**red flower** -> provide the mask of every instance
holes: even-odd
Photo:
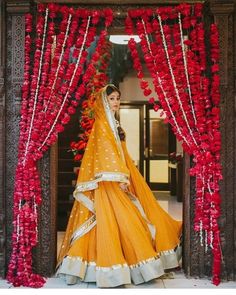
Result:
[[[152,92],[151,89],[144,89],[144,94],[145,96],[149,96],[151,93]]]
[[[152,98],[149,98],[149,102],[150,104],[154,104],[155,100],[154,97],[150,97]]]
[[[75,161],[80,161],[83,157],[83,155],[81,154],[77,154],[74,158]]]
[[[45,10],[46,5],[44,4],[38,4],[37,7],[37,9],[39,13],[43,13]]]
[[[160,108],[156,103],[153,108],[156,113]]]

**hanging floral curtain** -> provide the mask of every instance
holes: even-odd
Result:
[[[111,9],[97,10],[76,9],[54,4],[43,5],[39,4],[37,8],[37,19],[35,24],[31,13],[25,16],[26,35],[25,40],[25,54],[24,83],[22,89],[22,100],[19,143],[18,148],[18,161],[15,178],[13,220],[12,252],[8,268],[7,280],[15,286],[41,287],[44,283],[44,279],[39,275],[32,273],[32,248],[38,243],[38,208],[41,203],[41,194],[40,179],[37,167],[37,163],[52,144],[56,142],[58,133],[63,131],[66,124],[70,121],[70,117],[74,112],[80,98],[85,94],[86,84],[96,70],[93,65],[99,58],[99,51],[106,39],[107,27],[112,23],[112,13]],[[86,68],[85,64],[87,56],[87,50],[97,34],[99,39],[95,52]]]
[[[220,282],[221,251],[220,244],[220,233],[217,221],[220,215],[220,205],[219,182],[222,178],[220,159],[221,138],[220,133],[220,114],[219,103],[220,99],[219,88],[219,63],[218,33],[215,24],[210,26],[209,51],[206,50],[206,34],[204,27],[202,12],[202,4],[191,5],[183,4],[174,7],[162,7],[155,10],[147,9],[130,10],[126,22],[126,30],[129,35],[138,34],[141,40],[140,45],[146,65],[151,75],[155,91],[153,96],[147,81],[145,81],[137,47],[134,38],[130,40],[129,45],[135,69],[145,96],[149,98],[149,102],[153,105],[154,110],[158,110],[160,104],[166,116],[165,121],[169,123],[177,138],[182,144],[184,151],[193,157],[194,166],[190,170],[190,175],[196,177],[196,185],[194,230],[199,232],[200,242],[206,251],[210,246],[213,256],[213,283],[217,286]],[[208,68],[207,58],[211,62]]]
[[[79,140],[70,142],[71,151],[72,151],[74,155],[74,161],[80,161],[83,157],[84,152],[86,148],[90,133],[93,126],[94,120],[94,116],[93,105],[95,101],[96,92],[103,87],[109,82],[109,77],[107,73],[111,58],[111,54],[112,46],[108,39],[104,42],[103,46],[99,52],[99,59],[93,64],[96,70],[90,79],[86,86],[86,92],[85,99],[81,105],[81,116],[79,124],[79,135],[78,133]],[[79,169],[77,169],[76,173],[79,174]]]

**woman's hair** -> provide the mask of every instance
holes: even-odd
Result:
[[[109,95],[113,92],[118,92],[121,97],[121,93],[120,91],[115,85],[111,84],[107,86],[106,89],[106,93],[107,97]],[[120,121],[120,119],[119,112],[115,112],[115,113],[114,115],[117,120]]]
[[[114,85],[108,85],[106,89],[106,94],[109,95],[113,92],[118,92],[120,96],[121,94],[121,93],[119,89]]]

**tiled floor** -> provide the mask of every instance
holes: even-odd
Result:
[[[159,191],[155,191],[154,194],[156,197],[159,203],[165,211],[166,210],[174,219],[178,220],[182,220],[183,219],[182,215],[183,209],[183,203],[181,202],[177,202],[175,196],[170,196],[169,192]]]
[[[186,277],[182,270],[175,270],[167,273],[163,276],[158,279],[136,286],[131,284],[118,287],[113,289],[165,289],[189,289],[187,288],[196,289],[214,289],[215,291],[222,288],[227,289],[236,289],[236,282],[231,281],[227,282],[223,282],[218,286],[214,286],[208,278],[203,279],[193,278],[186,278]],[[174,197],[169,196],[169,194],[165,192],[154,192],[161,206],[174,218],[178,220],[182,220],[182,203],[176,201]],[[98,289],[95,283],[79,283],[75,285],[68,285],[61,279],[52,277],[52,278],[47,279],[43,289],[64,289],[64,288],[72,290],[75,289]],[[15,289],[9,284],[4,280],[0,280],[0,288],[3,289]],[[58,232],[58,251],[62,240],[64,233],[65,232]],[[1,290],[0,294],[3,294]]]
[[[186,278],[182,270],[177,271],[173,271],[168,273],[160,278],[137,286],[133,285],[124,285],[114,289],[158,289],[189,289],[187,288],[196,289],[216,289],[214,290],[221,289],[236,289],[236,282],[231,281],[227,282],[223,282],[218,286],[213,285],[209,279],[204,279]],[[72,289],[70,290],[77,289],[98,289],[95,283],[79,283],[75,285],[67,285],[62,279],[56,278],[48,278],[43,288],[46,289]],[[16,289],[9,284],[4,280],[0,280],[0,289],[6,289],[11,288]],[[21,290],[24,287],[20,287]],[[1,290],[0,294],[3,294]]]

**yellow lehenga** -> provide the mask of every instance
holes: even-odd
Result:
[[[150,189],[134,164],[127,151],[125,141],[120,140],[114,116],[110,109],[105,93],[106,86],[98,92],[95,103],[95,120],[83,158],[74,194],[75,201],[71,212],[66,231],[59,255],[56,275],[65,277],[68,284],[72,284],[79,280],[87,282],[96,282],[98,287],[113,287],[130,283],[139,284],[161,276],[166,269],[174,268],[179,266],[180,246],[180,239],[182,222],[175,220],[164,211],[158,203]],[[121,188],[120,183],[127,184],[128,191]]]

